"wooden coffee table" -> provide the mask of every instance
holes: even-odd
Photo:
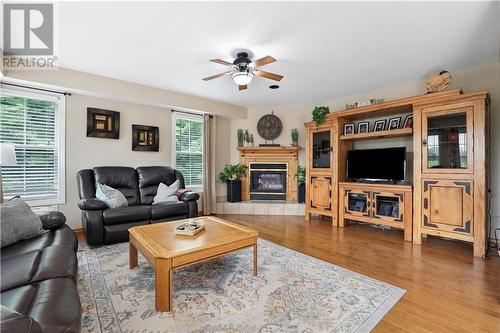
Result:
[[[249,247],[253,247],[253,274],[257,276],[257,245],[258,231],[234,224],[219,218],[211,217],[194,218],[205,225],[205,230],[194,236],[175,235],[175,228],[184,222],[183,220],[145,225],[129,228],[130,244],[130,269],[136,267],[138,262],[138,250],[144,256],[155,269],[156,281],[156,311],[171,311],[171,291],[172,269],[192,264]]]

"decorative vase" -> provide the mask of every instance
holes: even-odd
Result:
[[[305,184],[302,184],[298,186],[298,203],[304,203],[305,201]]]
[[[240,179],[236,179],[234,180],[228,180],[227,183],[227,201],[232,203],[237,202],[241,202],[241,181]]]
[[[245,130],[244,137],[244,146],[247,147],[249,146],[250,138],[250,134],[249,136],[248,130]]]

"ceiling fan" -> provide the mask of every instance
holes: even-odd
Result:
[[[247,52],[238,52],[236,58],[232,63],[219,59],[213,59],[209,61],[234,68],[232,70],[204,78],[202,79],[206,81],[226,76],[231,76],[232,80],[238,85],[240,91],[247,89],[247,85],[252,81],[254,75],[277,81],[279,81],[284,77],[281,75],[259,70],[261,69],[256,68],[277,61],[269,55],[255,61],[251,60]]]

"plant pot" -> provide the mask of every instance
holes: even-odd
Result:
[[[241,202],[241,180],[237,179],[235,180],[228,180],[227,183],[227,201],[230,202]]]
[[[238,142],[238,147],[243,147],[243,142]]]
[[[305,184],[302,184],[298,186],[298,203],[304,203],[305,201]]]
[[[292,146],[297,147],[298,147],[298,141],[293,141]]]

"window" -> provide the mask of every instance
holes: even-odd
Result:
[[[17,166],[1,166],[4,196],[8,198],[19,195],[32,206],[40,206],[61,204],[65,201],[64,172],[64,127],[65,105],[64,96],[58,95],[44,94],[30,90],[15,90],[1,88],[0,100],[0,142],[13,144],[16,152]]]
[[[201,187],[203,184],[203,117],[201,116],[179,112],[173,112],[173,118],[172,120],[174,128],[173,133],[174,137],[173,158],[175,168],[182,172],[185,180],[186,187]]]
[[[431,168],[436,167],[440,165],[440,161],[439,140],[439,135],[428,135],[428,168]]]

